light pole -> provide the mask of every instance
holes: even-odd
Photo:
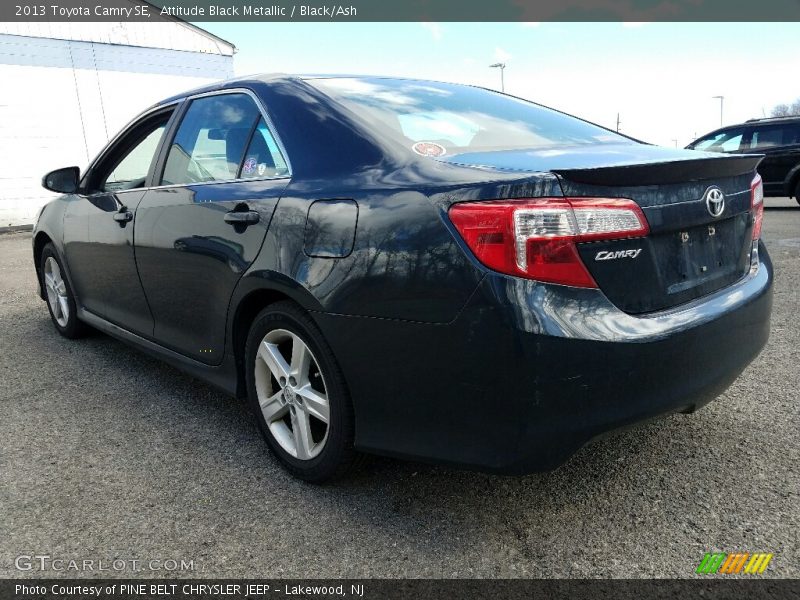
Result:
[[[722,127],[723,123],[723,108],[724,96],[720,95],[718,96],[713,96],[712,98],[721,100],[720,101],[720,127]]]
[[[490,64],[490,68],[498,68],[500,69],[501,77],[501,91],[504,92],[504,70],[506,66],[506,64],[502,62],[498,62],[491,65]]]

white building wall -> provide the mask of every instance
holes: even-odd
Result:
[[[232,51],[220,54],[210,48],[193,51],[5,34],[0,34],[0,184],[0,227],[30,224],[43,204],[54,196],[40,186],[42,175],[55,168],[78,164],[83,170],[90,161],[119,130],[141,111],[161,99],[188,89],[233,76]],[[198,48],[203,47],[204,36],[192,30],[183,45],[189,47],[193,38]],[[145,28],[158,27],[162,24],[143,24]],[[103,31],[97,30],[95,35],[103,40]],[[183,28],[181,24],[163,24]],[[91,23],[93,27],[107,24]]]
[[[0,33],[20,36],[134,46],[175,50],[232,56],[235,50],[234,46],[184,22],[173,20],[173,21],[140,23],[136,22],[125,23],[119,22],[0,22]]]

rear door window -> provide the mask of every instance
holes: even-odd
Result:
[[[788,124],[784,127],[784,139],[783,141],[784,145],[795,145],[800,144],[800,122]]]
[[[779,126],[763,127],[755,128],[752,134],[750,149],[765,149],[783,145],[784,132],[784,128]]]
[[[183,118],[170,147],[161,181],[161,185],[186,184],[232,180],[238,177],[248,142],[261,115],[253,99],[245,93],[232,93],[200,97],[192,101]]]
[[[262,116],[254,130],[247,149],[245,153],[240,175],[241,178],[263,178],[284,177],[289,175],[289,169],[285,159],[282,154],[275,140]]]
[[[759,127],[754,130],[750,146],[750,149],[761,150],[779,146],[791,145],[800,143],[800,124],[792,123],[776,125],[765,127]]]

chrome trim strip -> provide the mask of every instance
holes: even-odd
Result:
[[[104,157],[107,152],[124,134],[141,120],[151,114],[182,102],[210,96],[242,93],[249,96],[254,102],[261,116],[264,120],[287,166],[288,174],[272,177],[238,178],[203,182],[160,185],[134,188],[129,190],[120,190],[114,194],[135,191],[143,191],[174,188],[179,187],[192,187],[208,185],[247,182],[290,180],[293,174],[291,162],[282,141],[276,131],[272,120],[260,99],[253,91],[246,88],[227,88],[225,89],[212,91],[195,94],[171,101],[171,102],[153,107],[141,113],[127,124],[106,146],[88,168],[87,172]],[[89,194],[93,196],[97,194]]]
[[[669,206],[674,206],[683,204],[698,203],[704,201],[704,196],[699,197],[701,198],[691,200],[676,202],[665,204],[658,204],[650,206],[644,207],[640,207],[644,210],[649,209],[655,209],[664,207]],[[726,199],[727,198],[751,192],[749,188],[738,192],[734,192],[729,194],[725,194]]]
[[[168,189],[182,187],[194,187],[219,184],[240,183],[248,182],[271,181],[279,181],[291,179],[291,176],[279,176],[277,177],[266,177],[242,179],[237,179],[219,180],[200,182],[161,185],[144,188],[135,188],[135,190],[142,191]]]

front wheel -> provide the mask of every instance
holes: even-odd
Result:
[[[249,402],[264,437],[273,452],[291,473],[304,480],[318,483],[341,476],[352,466],[357,456],[353,448],[354,429],[352,404],[341,372],[331,350],[316,325],[305,312],[292,302],[279,302],[264,309],[256,318],[249,333],[246,348],[246,371]]]
[[[49,311],[53,324],[61,335],[67,338],[72,339],[79,337],[85,333],[86,327],[77,317],[77,307],[75,298],[53,245],[49,242],[43,249],[40,261],[41,285],[45,292]]]

